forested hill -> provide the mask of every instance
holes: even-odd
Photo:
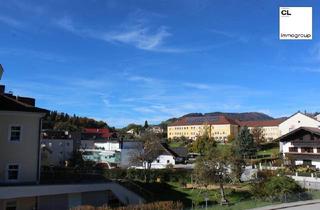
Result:
[[[59,113],[56,111],[52,111],[44,117],[42,128],[45,129],[49,129],[58,130],[65,131],[63,130],[72,131],[80,131],[84,128],[108,128],[108,127],[107,123],[103,121],[99,121],[85,117],[81,117],[74,115],[71,116],[66,113]]]
[[[182,116],[185,117],[190,116],[188,117],[195,116],[214,116],[223,115],[230,118],[235,120],[246,121],[265,120],[270,120],[275,119],[270,116],[266,114],[258,112],[249,112],[237,113],[219,112],[213,112],[209,113],[204,113],[206,114],[198,113],[192,113]]]

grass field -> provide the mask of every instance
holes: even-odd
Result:
[[[152,183],[134,182],[138,185],[145,189],[149,194],[148,198],[148,202],[157,201],[181,201],[186,209],[202,209],[205,205],[205,197],[207,197],[209,201],[208,202],[209,209],[213,209],[224,210],[228,209],[233,210],[239,210],[265,206],[268,205],[278,204],[281,202],[269,202],[260,200],[256,200],[252,198],[252,194],[249,192],[249,188],[247,184],[241,184],[236,187],[230,188],[226,186],[225,193],[230,205],[226,206],[222,206],[219,204],[220,198],[219,190],[192,189],[183,188],[179,183]],[[310,198],[308,199],[320,199],[320,191],[316,191],[312,192],[309,192]]]

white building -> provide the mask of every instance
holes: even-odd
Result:
[[[279,124],[280,136],[284,135],[298,128],[303,127],[307,127],[320,128],[320,121],[319,121],[314,118],[304,114],[297,112],[281,123]]]
[[[279,138],[280,142],[280,151],[283,155],[288,164],[297,165],[303,165],[314,166],[320,170],[320,129],[311,127],[301,127],[294,130],[284,135]]]
[[[161,153],[151,164],[151,168],[154,169],[164,169],[171,166],[174,166],[177,158],[179,157],[177,153],[170,149],[168,145],[166,144],[161,143],[159,146],[161,147]],[[144,167],[147,167],[147,165],[148,164],[144,163]]]

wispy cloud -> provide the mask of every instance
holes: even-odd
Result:
[[[129,76],[127,79],[131,81],[140,81],[148,83],[151,83],[156,81],[156,79],[148,77],[142,76]]]
[[[319,42],[315,44],[310,50],[310,54],[311,58],[315,61],[320,61],[320,44]]]
[[[207,90],[211,89],[210,85],[206,84],[198,83],[184,83],[183,85],[187,87],[194,88],[202,90]]]
[[[74,22],[70,17],[66,17],[54,20],[55,24],[63,29],[73,33],[79,36],[84,37],[92,38],[104,41],[111,43],[116,43],[129,45],[142,50],[161,52],[167,52],[174,53],[183,52],[184,50],[182,49],[165,46],[164,41],[172,35],[165,26],[160,26],[153,29],[153,28],[143,23],[131,25],[124,24],[116,30],[102,31],[94,30],[89,28],[77,26]]]
[[[18,28],[22,27],[24,25],[21,22],[13,18],[8,16],[0,15],[0,22],[1,22],[11,27]]]
[[[65,62],[66,60],[66,58],[60,55],[55,54],[53,53],[42,51],[30,49],[11,48],[0,48],[0,54],[12,55],[17,56],[26,56],[30,57],[44,60],[49,61],[61,62]]]
[[[34,14],[38,14],[39,15],[44,13],[45,12],[45,8],[42,6],[38,4],[40,3],[34,4],[30,4],[30,2],[26,3],[22,1],[18,0],[11,0],[10,3],[15,7],[23,11],[29,12]]]
[[[249,36],[247,35],[240,35],[230,32],[222,30],[213,29],[209,29],[210,32],[216,35],[217,35],[230,39],[232,39],[238,42],[247,43],[249,40]]]

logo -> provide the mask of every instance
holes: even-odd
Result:
[[[282,40],[312,40],[312,7],[280,7],[279,10],[279,39]]]
[[[289,9],[285,9],[281,10],[281,15],[286,16],[290,16],[291,14],[289,11]]]

